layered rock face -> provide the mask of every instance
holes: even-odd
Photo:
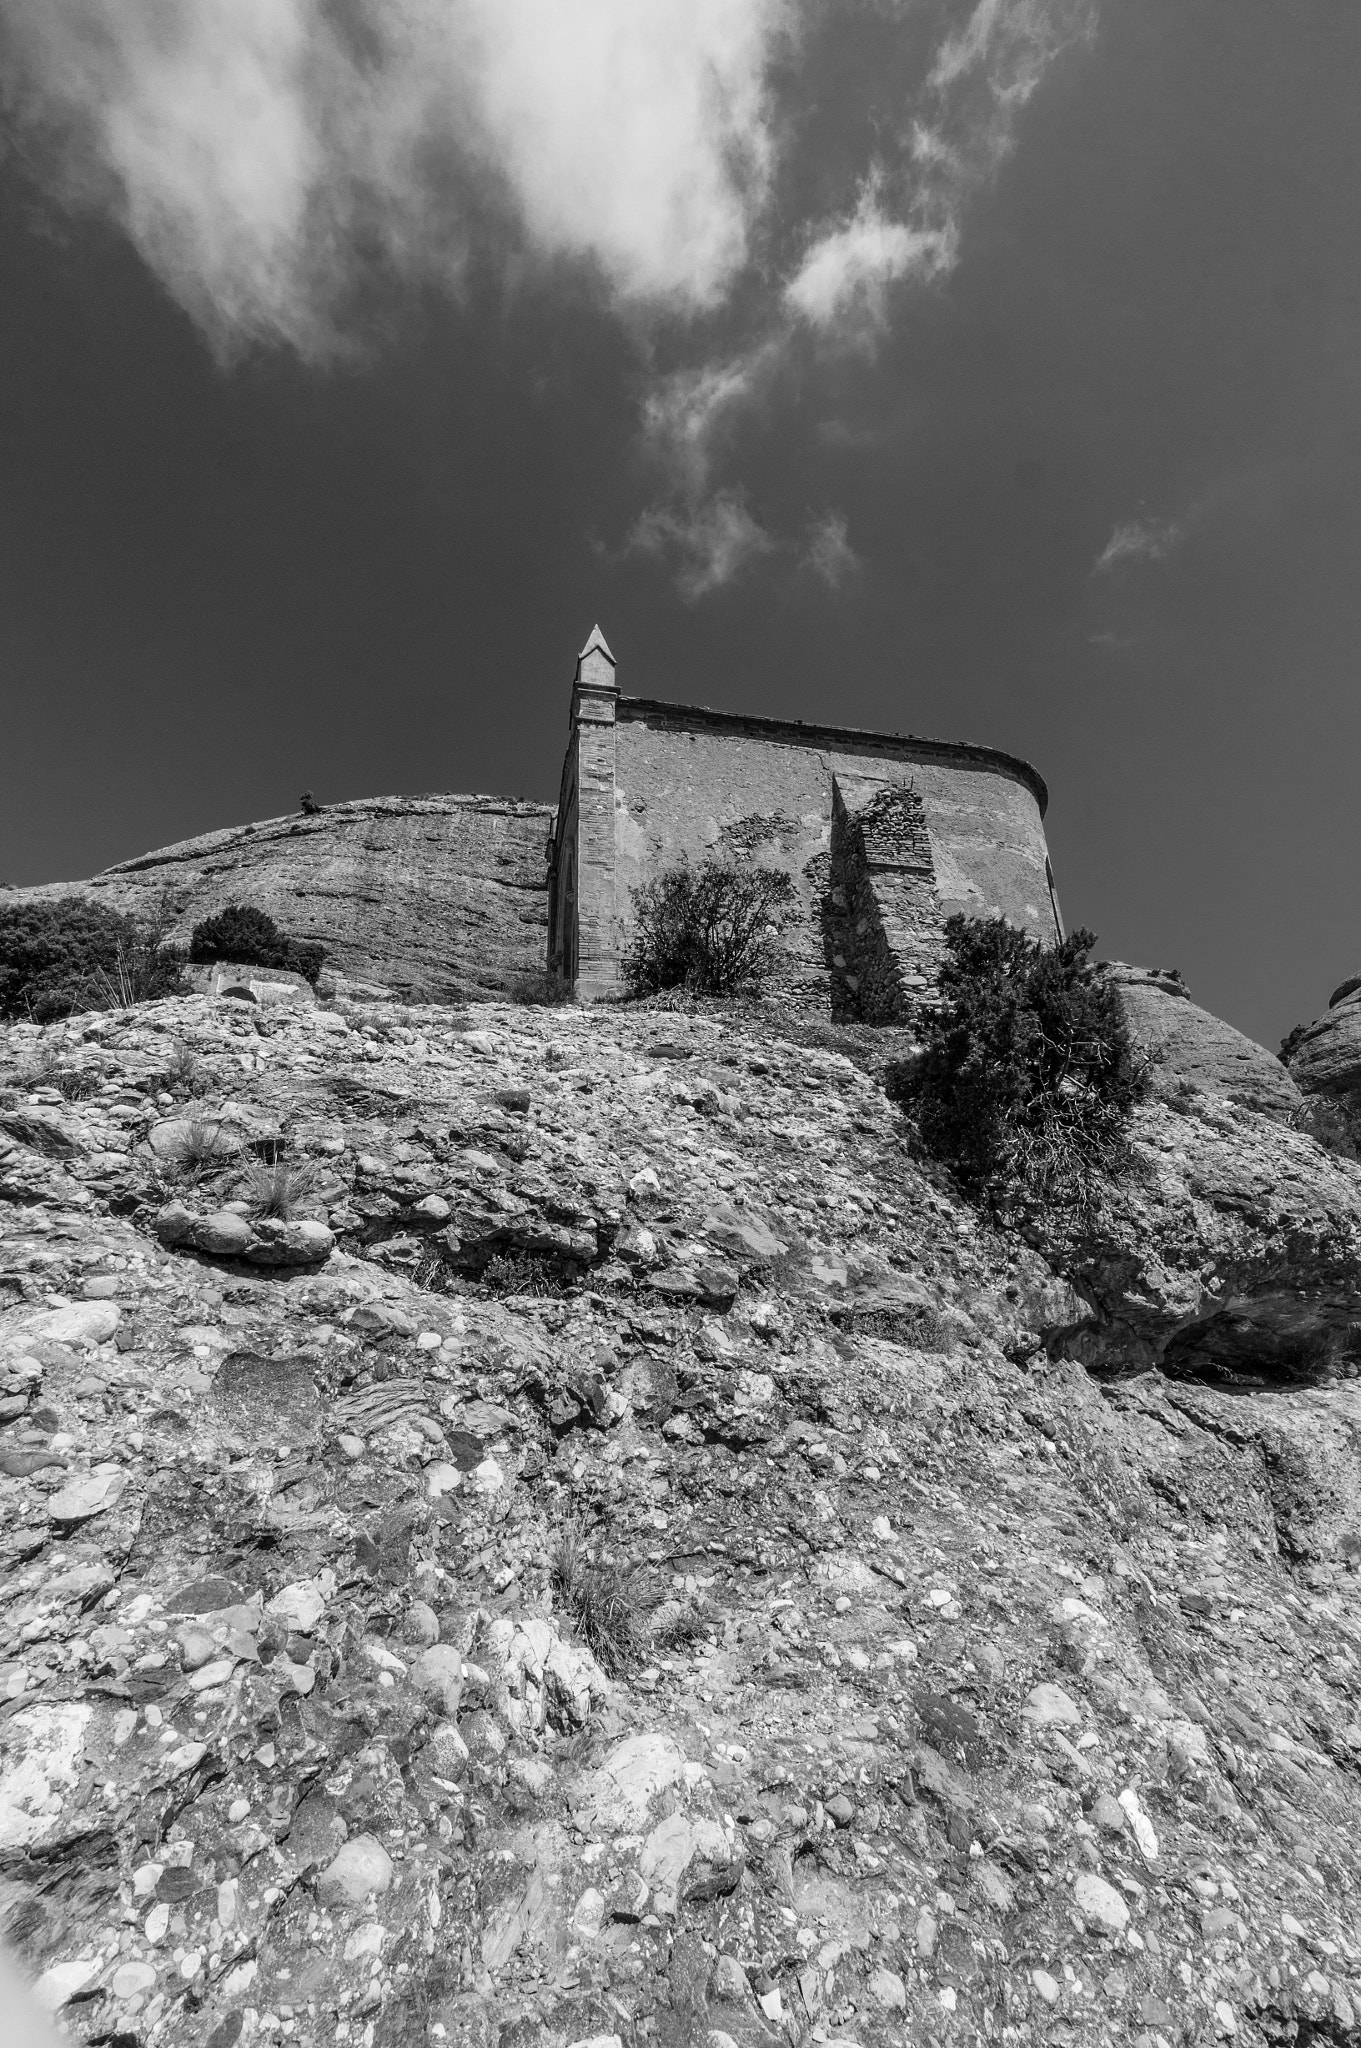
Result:
[[[544,969],[547,936],[546,845],[554,814],[550,806],[481,797],[435,796],[373,800],[328,806],[322,811],[214,832],[118,865],[86,883],[4,893],[0,901],[83,893],[142,916],[167,902],[175,913],[174,938],[185,943],[195,922],[235,901],[264,909],[290,937],[324,943],[330,970],[430,998],[507,987]]]
[[[87,2042],[461,2048],[970,2044],[1361,2043],[1355,1776],[1361,1765],[1361,1393],[1343,1331],[1361,1308],[1361,1172],[1257,1112],[1204,1091],[1140,1112],[1137,1172],[1082,1233],[1001,1234],[920,1167],[854,1036],[712,1016],[336,1003],[271,1009],[201,996],[0,1038],[0,1931],[72,2038]],[[1309,1343],[1233,1380],[1220,1332],[1294,1320]]]

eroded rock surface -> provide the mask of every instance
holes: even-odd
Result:
[[[1298,1112],[1302,1101],[1300,1085],[1277,1057],[1230,1025],[1194,1003],[1177,975],[1111,962],[1100,969],[1101,976],[1114,986],[1135,1044],[1152,1056],[1151,1082],[1155,1093],[1165,1099],[1183,1099],[1198,1089],[1287,1121]]]
[[[1343,1333],[1357,1296],[1361,1175],[1249,1109],[1197,1094],[1192,1115],[1160,1103],[1140,1118],[1141,1179],[1110,1205],[1093,1244],[1051,1233],[1043,1248],[991,1230],[915,1164],[874,1078],[838,1052],[701,1016],[379,1006],[258,1013],[200,998],[3,1038],[0,1091],[0,1922],[47,2006],[85,2043],[496,2044],[1055,2043],[1361,2042],[1356,1785],[1361,1762],[1361,1400]],[[307,1165],[294,1206],[334,1241],[321,1262],[260,1266],[162,1228],[164,1210],[233,1215],[255,1168]],[[1255,1329],[1251,1391],[1220,1339],[1236,1319]]]
[[[1348,981],[1336,993],[1326,1014],[1304,1029],[1290,1051],[1290,1070],[1301,1088],[1311,1093],[1348,1097],[1361,1096],[1361,984]]]

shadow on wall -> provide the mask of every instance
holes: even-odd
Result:
[[[820,899],[823,952],[829,974],[832,1015],[839,1020],[883,1025],[910,1022],[920,1000],[934,984],[943,942],[943,924],[924,809],[913,784],[858,784],[834,776],[831,842],[826,888]]]

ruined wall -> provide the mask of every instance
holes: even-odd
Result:
[[[743,855],[791,874],[797,900],[783,936],[785,963],[779,981],[790,998],[826,1006],[839,982],[838,1005],[845,998],[845,972],[833,966],[839,952],[846,960],[844,919],[833,899],[833,847],[833,780],[854,791],[857,810],[882,789],[911,783],[920,808],[936,913],[1000,914],[1048,941],[1057,932],[1042,821],[1045,786],[1027,765],[990,750],[755,719],[620,697],[615,733],[616,904],[621,948],[627,943],[630,891],[676,860]],[[902,878],[896,915],[914,926],[918,891]]]
[[[886,785],[834,779],[828,924],[831,931],[831,1006],[834,1014],[877,1025],[911,1021],[916,1004],[934,987],[943,945],[943,919],[923,805],[912,784]]]
[[[503,987],[543,970],[547,935],[546,850],[554,815],[552,806],[468,795],[380,799],[328,806],[322,812],[233,828],[167,847],[109,869],[89,882],[1,892],[0,901],[80,893],[144,916],[167,895],[176,912],[175,938],[186,943],[193,924],[235,900],[259,905],[292,937],[320,941],[327,949],[327,968],[348,977],[441,997]]]

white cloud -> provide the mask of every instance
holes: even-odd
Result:
[[[677,367],[653,377],[642,404],[642,440],[661,477],[659,500],[635,528],[635,543],[673,556],[688,595],[717,588],[776,544],[748,514],[739,484],[742,430],[841,347],[870,347],[908,293],[945,274],[960,259],[968,199],[1015,145],[1020,117],[1058,53],[1089,32],[1096,0],[980,0],[923,67],[894,124],[868,120],[880,79],[866,72],[863,111],[874,142],[817,212],[800,214],[792,194],[822,184],[799,159],[802,119],[824,83],[802,59],[801,35],[822,22],[853,36],[857,0],[0,0],[0,120],[54,196],[113,218],[223,358],[260,343],[325,358],[364,336],[375,306],[389,320],[406,285],[458,291],[474,256],[511,274],[582,265],[643,346]],[[858,0],[868,14],[916,16],[915,0]],[[827,530],[819,574],[838,561]],[[814,559],[795,534],[778,546]]]
[[[632,549],[677,562],[676,582],[683,595],[692,601],[725,586],[761,556],[777,551],[777,542],[751,515],[739,493],[722,491],[691,505],[651,507],[638,521],[629,540]]]
[[[857,317],[876,327],[884,322],[888,287],[907,278],[924,283],[954,263],[955,237],[953,226],[923,227],[892,218],[881,203],[878,179],[869,179],[863,187],[855,212],[848,220],[823,232],[809,249],[799,269],[784,289],[786,304],[816,328],[831,329]]]
[[[377,255],[403,275],[455,281],[480,222],[509,215],[531,252],[593,261],[618,295],[701,310],[716,303],[747,259],[750,230],[766,199],[773,153],[765,69],[792,0],[470,0],[0,0],[0,66],[8,112],[62,198],[111,211],[174,296],[222,347],[265,338],[320,352],[342,332],[348,290]]]
[[[861,569],[860,560],[849,541],[848,522],[844,513],[829,511],[813,523],[802,558],[803,565],[834,591],[841,588]]]
[[[1162,560],[1181,542],[1185,530],[1177,521],[1133,520],[1117,525],[1103,551],[1094,564],[1093,574],[1108,572],[1123,562],[1141,559]]]

